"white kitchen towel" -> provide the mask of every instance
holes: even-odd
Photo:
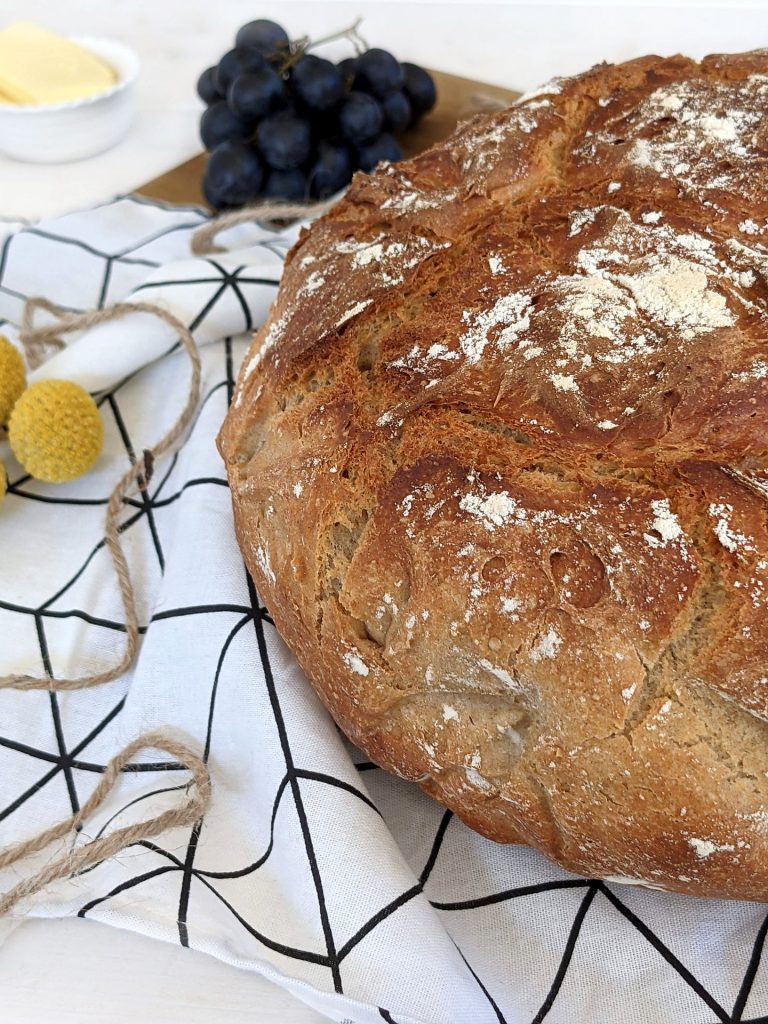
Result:
[[[129,298],[160,302],[191,327],[203,350],[203,399],[193,427],[178,453],[159,462],[148,490],[125,501],[122,535],[137,590],[143,635],[140,657],[127,677],[96,689],[63,694],[0,692],[0,845],[23,839],[72,812],[90,794],[104,765],[124,744],[148,729],[168,729],[205,752],[215,789],[203,823],[135,846],[73,880],[60,882],[16,911],[42,917],[78,914],[192,947],[270,977],[335,1021],[408,1024],[625,1024],[705,1024],[768,1021],[768,955],[762,956],[768,921],[764,905],[700,900],[570,876],[528,848],[498,846],[477,836],[412,785],[384,774],[348,745],[318,701],[248,582],[233,532],[229,493],[214,443],[251,330],[263,320],[275,292],[285,252],[297,233],[243,227],[224,237],[236,250],[209,258],[192,258],[188,241],[203,212],[124,197],[98,208],[31,226],[0,225],[0,331],[15,339],[24,297],[37,294],[77,310]],[[72,485],[52,486],[29,479],[3,446],[10,490],[0,510],[0,672],[78,674],[112,665],[124,640],[121,603],[102,536],[106,497],[135,454],[156,441],[178,414],[186,394],[189,364],[165,326],[140,315],[81,335],[37,373],[76,379],[96,393],[105,426],[105,451],[93,471]],[[187,775],[151,751],[131,769],[78,841],[157,813],[180,798]],[[59,851],[60,847],[0,873],[0,891]]]

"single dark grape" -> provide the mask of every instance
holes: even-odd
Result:
[[[261,188],[263,177],[263,169],[260,160],[253,147],[241,142],[222,142],[210,155],[206,165],[203,180],[203,190],[207,200],[214,207],[241,205],[256,196]]]
[[[394,134],[399,134],[408,127],[412,119],[412,110],[410,102],[405,94],[401,90],[389,94],[380,100],[383,117],[383,126],[385,130]]]
[[[351,179],[353,171],[353,161],[349,150],[346,146],[335,144],[323,140],[318,143],[317,150],[317,158],[310,168],[307,175],[310,191],[313,198],[325,198],[334,194],[346,186]]]
[[[262,197],[270,199],[282,199],[294,202],[301,202],[306,200],[308,190],[307,179],[303,171],[298,168],[287,170],[271,170],[268,175],[262,193]]]
[[[271,66],[267,65],[255,71],[246,71],[237,76],[230,85],[227,97],[228,104],[233,113],[245,121],[256,121],[284,107],[287,101],[283,80]]]
[[[411,104],[412,112],[412,124],[416,122],[420,117],[434,107],[436,100],[436,89],[434,81],[429,73],[422,68],[414,64],[406,62],[401,65],[405,78],[404,91]]]
[[[344,139],[356,145],[362,145],[374,139],[381,130],[383,122],[383,115],[379,103],[371,96],[362,92],[352,91],[341,107],[338,116],[339,129]]]
[[[223,98],[217,87],[215,78],[217,67],[209,67],[200,76],[197,82],[197,92],[200,98],[208,105],[212,104],[218,100]]]
[[[226,141],[241,141],[247,139],[251,133],[251,127],[231,111],[226,101],[218,100],[209,106],[203,113],[200,120],[200,137],[206,149],[212,150],[220,144]]]
[[[357,66],[355,80],[355,88],[360,88],[371,93],[377,97],[383,97],[393,91],[400,89],[404,83],[404,73],[400,64],[389,52],[378,48],[374,48],[366,51],[357,58]]]
[[[345,87],[343,78],[337,67],[329,61],[310,54],[301,58],[294,67],[290,79],[290,83],[293,94],[299,104],[309,112],[327,112],[337,107],[345,95]]]
[[[263,55],[255,48],[237,47],[224,54],[217,66],[215,78],[217,89],[225,96],[230,86],[236,77],[246,71],[255,71],[269,66]]]
[[[288,35],[280,25],[268,19],[259,19],[243,25],[238,31],[235,42],[237,47],[248,47],[256,49],[268,58],[280,55],[280,51],[285,51],[289,48],[290,42]]]
[[[395,162],[402,159],[403,154],[400,145],[391,134],[383,133],[373,141],[364,146],[357,148],[358,167],[365,172],[371,172],[381,161]]]
[[[357,58],[351,57],[343,60],[337,64],[337,68],[342,76],[346,87],[350,87],[354,79],[357,68]]]
[[[292,111],[286,110],[273,115],[261,121],[256,132],[256,142],[265,162],[272,168],[278,170],[288,170],[299,166],[307,160],[311,151],[311,130],[309,122],[299,117]]]
[[[338,115],[338,108],[324,113],[313,111],[304,111],[302,115],[308,119],[311,125],[313,140],[334,138],[339,136]]]

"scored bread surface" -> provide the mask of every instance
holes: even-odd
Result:
[[[768,52],[692,59],[648,57],[554,82],[507,110],[473,118],[443,143],[412,160],[355,177],[344,199],[301,235],[288,257],[277,300],[245,359],[219,442],[232,488],[237,533],[249,570],[281,633],[340,726],[375,762],[422,787],[486,837],[534,846],[571,871],[708,896],[768,900]]]

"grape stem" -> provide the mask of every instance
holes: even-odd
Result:
[[[362,17],[358,17],[352,25],[347,28],[308,43],[307,48],[309,49],[340,38],[349,38],[357,48],[361,46],[363,50],[368,48],[366,42],[360,34],[358,30],[363,21]]]
[[[292,66],[296,64],[307,51],[321,45],[338,39],[347,38],[353,45],[357,56],[368,49],[368,44],[359,31],[359,27],[362,23],[363,18],[357,18],[353,24],[344,29],[335,32],[319,39],[312,40],[307,35],[293,41],[290,45],[290,53],[281,67],[281,73],[285,74]]]

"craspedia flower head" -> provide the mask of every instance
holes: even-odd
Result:
[[[87,472],[95,462],[102,448],[103,430],[100,414],[91,396],[80,386],[70,381],[51,379],[37,382],[24,392],[14,406],[8,426],[8,437],[12,451],[25,470],[36,479],[54,483],[70,481]]]
[[[21,355],[5,336],[0,335],[0,424],[7,424],[10,414],[15,403],[25,388],[25,369]]]

